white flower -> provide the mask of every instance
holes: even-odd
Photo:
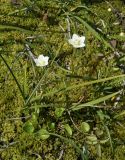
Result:
[[[124,36],[125,35],[123,31],[122,33],[121,31],[120,36]]]
[[[36,66],[41,66],[42,67],[48,65],[49,56],[48,58],[48,56],[38,55],[40,56],[36,59],[34,59],[34,60],[36,64]]]
[[[73,45],[74,48],[80,48],[85,47],[85,36],[81,36],[81,37],[76,34],[73,34],[72,38],[67,41],[72,45]]]
[[[113,10],[110,8],[108,8],[108,12],[111,12]]]

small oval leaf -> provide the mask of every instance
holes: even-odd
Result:
[[[99,143],[104,144],[109,141],[109,138],[106,139],[102,140],[99,141],[101,142]]]
[[[55,123],[53,122],[49,124],[49,128],[51,129],[55,129]]]
[[[88,141],[95,142],[97,142],[97,138],[96,135],[91,135],[86,137]]]
[[[90,141],[86,141],[87,144],[92,145],[96,145],[97,143],[97,141],[92,141],[94,142]]]
[[[72,128],[68,125],[70,124],[65,124],[64,127],[67,132],[71,137],[72,134]]]
[[[36,136],[37,134],[37,137],[43,140],[44,140],[48,139],[50,135],[49,136],[49,132],[45,129],[41,129],[37,132]]]
[[[28,121],[24,124],[23,129],[24,131],[28,133],[33,133],[34,131],[34,127],[32,123]]]
[[[90,125],[86,122],[82,122],[81,125],[81,131],[85,132],[89,132],[90,128]]]
[[[61,117],[65,109],[66,108],[56,108],[55,110],[55,114],[57,118]]]

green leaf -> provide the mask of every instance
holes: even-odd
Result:
[[[90,125],[86,122],[82,122],[81,125],[81,131],[85,132],[89,132],[90,128]]]
[[[120,74],[122,75],[119,75],[111,77],[99,79],[91,81],[85,82],[79,83],[81,84],[76,84],[66,87],[64,87],[58,90],[55,90],[42,94],[42,96],[37,96],[31,99],[30,102],[33,102],[38,100],[42,98],[42,97],[46,97],[51,96],[57,93],[62,92],[70,91],[70,90],[83,87],[85,86],[94,84],[104,82],[118,78],[122,78],[125,77],[125,74]],[[26,103],[25,104],[26,106],[29,101],[28,99]]]
[[[114,153],[114,149],[112,140],[110,132],[107,126],[105,125],[104,125],[106,132],[108,136],[111,148],[111,152]]]
[[[92,145],[94,145],[98,143],[98,141],[96,135],[93,134],[86,137],[86,143]]]
[[[34,127],[37,127],[38,123],[37,117],[38,119],[37,114],[33,113],[31,119],[30,120]]]
[[[103,112],[101,111],[103,110],[99,110],[98,112],[97,110],[97,114],[102,122],[103,121],[104,121],[105,116]]]
[[[0,24],[0,30],[16,30],[26,33],[32,34],[33,32],[33,31],[22,28],[13,26],[5,25]]]
[[[87,106],[95,107],[93,106],[97,104],[98,104],[107,100],[111,98],[112,97],[113,97],[121,92],[119,91],[111,94],[97,99],[83,104],[77,105],[74,106],[70,108],[70,109],[74,111],[77,110],[81,109]]]
[[[104,144],[109,141],[109,138],[106,139],[98,141],[102,144]]]
[[[54,128],[55,130],[55,123],[53,122],[49,124],[49,128],[53,130]]]
[[[49,132],[45,129],[40,129],[36,134],[37,137],[43,140],[44,140],[48,139],[50,135],[49,136]]]
[[[24,124],[23,129],[24,131],[28,133],[33,133],[34,131],[34,127],[32,123],[28,121]]]
[[[1,53],[0,56],[8,69],[10,72],[17,85],[20,92],[25,102],[25,95],[22,89],[20,84],[15,75],[13,72],[13,71],[7,62],[2,55]]]
[[[98,157],[102,158],[100,157],[102,157],[101,146],[100,144],[97,144],[97,153]]]
[[[15,10],[15,11],[8,13],[8,16],[15,14],[17,14],[19,12],[26,11],[27,9],[27,7],[24,8]]]
[[[57,118],[61,117],[65,109],[66,108],[56,108],[55,110],[55,114]]]
[[[114,39],[120,41],[125,41],[125,36],[115,35],[111,35],[107,37],[110,39]]]
[[[96,135],[92,134],[92,135],[86,137],[87,139],[88,140],[93,142],[98,140],[97,139]]]
[[[114,119],[116,119],[125,115],[125,111],[123,111],[118,114],[114,116]]]
[[[28,87],[28,83],[27,70],[27,62],[24,66],[24,80],[23,91],[25,95],[28,95],[29,88]]]
[[[72,135],[72,128],[68,125],[70,124],[65,124],[64,127],[67,132],[71,137]]]

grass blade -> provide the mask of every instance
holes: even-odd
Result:
[[[125,115],[125,110],[121,112],[113,117],[115,119],[116,119]]]
[[[51,96],[59,92],[65,92],[73,89],[80,88],[85,86],[94,84],[104,82],[118,78],[120,78],[125,77],[125,74],[121,74],[123,75],[119,75],[111,77],[100,79],[87,82],[83,82],[79,84],[67,87],[68,88],[62,88],[58,90],[56,90],[46,93],[41,96],[37,96],[31,99],[31,102],[33,102],[40,99],[42,97]]]
[[[32,34],[34,32],[32,31],[18,27],[6,25],[1,25],[0,23],[0,30],[16,30],[27,33]]]
[[[107,37],[110,39],[113,39],[119,41],[125,41],[125,36],[115,35],[111,35]]]
[[[70,109],[74,111],[77,110],[81,109],[88,106],[92,106],[93,107],[95,105],[105,101],[111,98],[120,93],[120,91],[113,93],[103,97],[97,99],[83,104],[77,105],[74,106],[70,108]]]
[[[0,53],[0,56],[4,62],[10,72],[14,79],[16,83],[21,94],[25,102],[25,96],[23,92],[19,83],[18,82],[18,81],[15,76],[13,72],[4,58]]]
[[[110,133],[110,132],[107,126],[104,125],[105,128],[108,136],[111,148],[112,153],[113,155],[114,151],[112,140]]]

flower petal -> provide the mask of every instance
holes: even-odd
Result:
[[[74,48],[80,48],[85,47],[85,36],[81,36],[81,38],[79,35],[75,34],[73,34],[72,38],[67,41],[72,45],[73,45]]]
[[[36,64],[36,66],[41,66],[42,67],[48,65],[48,63],[49,57],[47,56],[39,55],[37,59],[34,59],[34,61]]]
[[[85,40],[85,36],[81,36],[80,39],[83,43]]]
[[[39,55],[38,58],[40,60],[44,59],[44,56],[43,55]]]
[[[47,57],[46,55],[44,58],[45,61],[48,61],[49,59],[48,55]]]
[[[79,37],[77,34],[73,34],[72,39],[72,40],[76,40],[80,38]]]

